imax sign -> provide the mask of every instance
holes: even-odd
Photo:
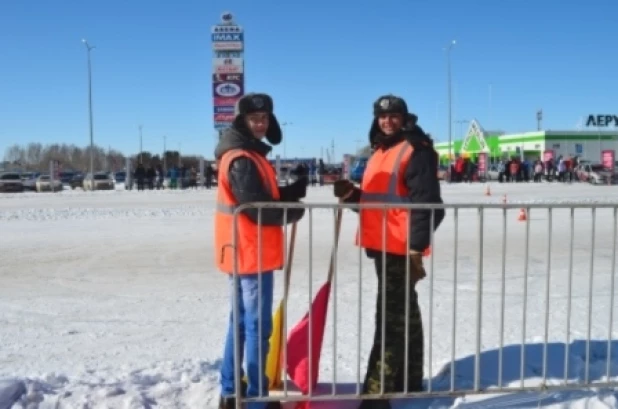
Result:
[[[241,33],[214,33],[210,36],[212,36],[212,41],[215,42],[242,42],[243,40],[243,34]]]

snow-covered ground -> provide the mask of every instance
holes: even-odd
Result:
[[[218,397],[218,373],[229,306],[227,278],[215,270],[212,250],[215,191],[127,191],[120,189],[109,192],[66,191],[55,194],[28,193],[0,195],[0,408],[216,408]],[[427,262],[428,278],[417,286],[424,319],[426,345],[425,377],[432,375],[433,389],[449,388],[454,284],[457,292],[455,360],[457,389],[473,387],[479,241],[476,209],[459,210],[457,281],[453,273],[454,211],[450,210],[435,238],[433,269]],[[372,264],[353,244],[358,219],[346,210],[342,226],[336,279],[330,305],[336,307],[336,335],[331,310],[322,354],[320,381],[343,383],[356,383],[358,370],[362,379],[373,333],[376,281]],[[569,382],[583,381],[588,323],[592,217],[590,210],[576,210],[573,253],[569,248],[570,211],[553,210],[547,369],[548,384],[563,382],[570,254],[573,258],[572,310],[570,323]],[[610,335],[613,210],[596,210],[596,244],[591,306],[590,381],[605,381],[608,338],[612,343],[610,378],[618,379],[618,322]],[[502,210],[486,210],[484,218],[481,387],[497,386],[502,270]],[[548,230],[546,210],[533,210],[530,216],[530,251],[527,285],[525,385],[539,385],[542,375]],[[314,294],[325,279],[333,240],[333,211],[316,208],[313,212],[310,272],[308,215],[299,225],[287,325],[291,327],[308,310],[310,280]],[[507,211],[507,236],[503,384],[519,386],[524,284],[525,223],[517,221],[518,209]],[[501,203],[505,193],[509,202],[546,203],[577,201],[618,203],[618,188],[604,186],[544,184],[491,184],[492,196],[484,196],[484,185],[442,185],[445,202]],[[430,399],[406,404],[402,407],[617,407],[618,397],[613,390],[496,395],[480,403],[476,397]],[[330,188],[310,188],[308,203],[334,203]],[[359,310],[359,260],[361,264],[361,329],[357,328]],[[275,305],[281,297],[282,275],[278,275]],[[356,364],[359,332],[361,341],[360,369]],[[430,332],[429,299],[433,285],[433,303]],[[432,342],[430,366],[428,345]]]

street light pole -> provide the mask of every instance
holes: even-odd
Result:
[[[142,125],[139,125],[139,130],[140,146],[139,159],[139,163],[142,164],[142,158],[143,146],[142,129]]]
[[[167,171],[166,152],[166,137],[164,134],[163,139],[163,171],[165,175]]]
[[[95,48],[88,43],[86,39],[82,39],[82,41],[85,46],[87,50],[88,74],[88,87],[89,121],[90,145],[90,186],[93,191],[94,188],[94,161],[93,126],[93,121],[92,98],[92,81],[91,58],[91,50]]]
[[[283,155],[285,160],[286,159],[287,161],[286,146],[286,129],[285,129],[287,125],[291,125],[294,123],[290,122],[285,122],[285,121],[281,123],[281,125],[284,129],[283,134],[284,132],[283,138],[284,150]]]
[[[448,93],[448,124],[449,146],[449,174],[451,176],[452,158],[452,86],[451,63],[451,51],[456,43],[456,40],[452,40],[448,47],[447,52],[447,71]],[[450,183],[452,178],[449,175],[449,183]]]

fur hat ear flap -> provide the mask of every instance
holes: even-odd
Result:
[[[269,126],[265,136],[268,142],[272,145],[277,145],[281,143],[283,137],[281,128],[274,114],[271,113],[269,116]]]
[[[380,130],[378,124],[378,119],[374,118],[371,125],[369,133],[369,144],[371,148],[374,148],[377,143],[376,139],[378,134]]]

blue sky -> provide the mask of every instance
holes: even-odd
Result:
[[[10,144],[31,142],[88,144],[87,80],[85,38],[97,48],[93,52],[94,143],[130,154],[139,150],[138,124],[143,124],[144,149],[162,151],[165,134],[168,148],[212,158],[216,134],[213,128],[210,26],[219,22],[222,11],[230,11],[245,30],[245,74],[247,91],[269,92],[275,99],[275,112],[280,121],[292,122],[285,130],[287,156],[316,156],[334,140],[336,158],[366,143],[374,99],[388,92],[403,96],[423,127],[439,141],[447,140],[447,92],[445,48],[453,38],[458,42],[452,53],[453,81],[453,121],[476,118],[485,127],[510,132],[535,130],[535,110],[543,108],[545,129],[574,129],[583,115],[617,112],[617,92],[615,42],[618,37],[617,0],[564,1],[560,0],[332,0],[296,1],[102,0],[1,0],[0,11],[0,157]],[[453,138],[461,137],[462,125],[453,124]],[[274,153],[284,153],[282,144]]]

